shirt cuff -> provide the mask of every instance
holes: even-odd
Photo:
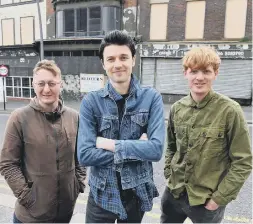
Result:
[[[225,206],[229,203],[226,198],[221,195],[217,190],[216,192],[214,192],[211,198],[212,198],[215,203],[221,206]]]

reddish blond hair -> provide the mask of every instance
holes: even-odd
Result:
[[[198,47],[192,49],[186,53],[182,60],[183,60],[183,67],[185,72],[188,68],[192,69],[205,70],[208,66],[212,66],[214,71],[218,71],[221,61],[220,57],[218,55],[214,49],[210,47]]]

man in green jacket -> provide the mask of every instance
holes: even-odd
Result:
[[[195,223],[219,223],[223,220],[226,205],[231,201],[235,199],[241,188],[251,172],[252,166],[252,157],[249,134],[246,122],[240,105],[227,97],[213,91],[212,84],[217,77],[220,63],[220,59],[216,52],[212,49],[207,47],[201,47],[190,50],[183,58],[184,75],[188,82],[190,90],[190,94],[177,102],[171,107],[170,116],[168,123],[168,147],[166,152],[164,174],[167,181],[167,186],[162,197],[161,204],[161,223],[182,223],[188,217]]]

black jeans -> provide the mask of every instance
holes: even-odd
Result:
[[[208,210],[204,207],[205,205],[190,206],[189,203],[188,197],[186,192],[181,195],[179,199],[175,199],[168,189],[168,187],[166,187],[163,195],[161,201],[161,213],[160,222],[163,223],[183,223],[186,218],[189,217],[193,223],[219,223],[223,220],[225,210],[225,206],[221,206],[216,210],[212,211]]]
[[[115,220],[117,220],[117,223],[141,223],[144,213],[142,210],[141,212],[139,200],[136,196],[129,195],[128,199],[123,201],[122,199],[122,201],[127,213],[128,218],[125,220],[120,220],[118,216],[118,215],[115,214],[102,208],[96,204],[93,197],[91,192],[90,191],[86,209],[86,218],[85,222],[88,223],[115,223]]]

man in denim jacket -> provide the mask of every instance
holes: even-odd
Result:
[[[153,203],[153,198],[158,196],[158,192],[153,181],[153,172],[152,163],[161,160],[164,143],[165,128],[162,97],[154,88],[142,88],[138,81],[132,74],[132,69],[135,64],[135,48],[133,40],[126,33],[116,30],[107,34],[102,41],[99,51],[99,56],[109,79],[104,89],[88,93],[83,99],[80,110],[80,120],[78,136],[78,158],[81,165],[91,167],[89,177],[90,192],[86,210],[86,223],[111,223],[116,222],[140,223],[143,217],[145,211],[151,211]]]

